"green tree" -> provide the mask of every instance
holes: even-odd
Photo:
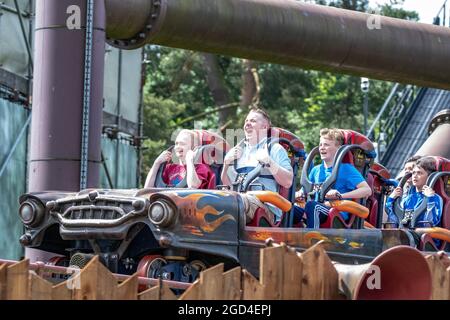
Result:
[[[145,143],[143,177],[146,174],[155,157],[171,143],[170,139],[173,131],[180,127],[193,128],[195,123],[205,128],[241,128],[244,116],[252,103],[258,103],[268,110],[275,125],[285,128],[299,135],[309,150],[318,143],[318,131],[323,127],[338,127],[362,131],[363,121],[362,111],[363,95],[360,89],[360,77],[355,77],[307,70],[275,64],[259,63],[253,61],[176,49],[170,49],[152,45],[146,47],[147,63],[147,82],[145,88],[145,135],[149,138]],[[412,20],[418,20],[418,13],[402,10],[403,0],[394,0],[377,8],[369,8],[368,0],[318,0],[316,3],[367,12],[376,9],[383,15]],[[390,91],[392,83],[380,81],[371,81],[369,119],[370,124]],[[223,105],[232,106],[224,109]]]

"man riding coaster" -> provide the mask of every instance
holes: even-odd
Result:
[[[226,155],[224,159],[224,164],[221,176],[223,184],[231,187],[241,176],[243,179],[242,183],[248,182],[249,176],[247,174],[251,172],[261,163],[263,166],[261,173],[251,186],[253,190],[265,190],[278,192],[280,186],[287,188],[291,187],[293,178],[293,172],[287,152],[279,143],[271,143],[269,148],[268,136],[271,125],[270,119],[267,113],[261,108],[252,108],[246,117],[244,125],[245,139],[244,141],[230,150]],[[246,206],[246,220],[248,224],[254,217],[255,213],[258,208],[268,208],[266,211],[273,223],[280,221],[282,214],[282,210],[270,204],[263,204],[255,195],[247,194],[244,201],[247,201]]]

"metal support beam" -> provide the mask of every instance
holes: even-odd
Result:
[[[101,164],[101,135],[105,40],[105,12],[103,0],[95,0],[94,5],[92,53],[89,93],[89,97],[85,95],[86,91],[84,86],[85,66],[86,17],[82,14],[80,20],[80,28],[68,28],[67,21],[70,16],[67,12],[70,6],[77,6],[80,12],[86,12],[86,0],[38,0],[36,4],[35,59],[33,90],[33,111],[31,131],[29,175],[29,192],[47,190],[78,191],[80,187],[82,128],[87,126],[89,130],[83,132],[88,134],[87,155],[87,187],[98,187]],[[83,123],[83,107],[88,99],[89,106],[88,122]]]
[[[115,0],[106,0],[107,12],[107,35],[111,44],[119,48],[132,49],[151,43],[171,47],[228,55],[242,58],[295,66],[307,69],[313,69],[390,81],[415,84],[420,86],[450,89],[450,28],[369,14],[330,7],[311,4],[293,0],[222,0],[218,1],[204,0],[135,0],[131,1]]]

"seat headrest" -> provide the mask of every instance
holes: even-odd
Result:
[[[218,134],[207,130],[195,129],[191,131],[194,133],[197,146],[214,146],[211,148],[205,148],[202,154],[202,162],[209,165],[214,164],[223,164],[223,158],[228,151],[230,150],[230,146],[224,138]]]
[[[277,127],[271,127],[269,133],[270,138],[277,138],[289,141],[292,146],[293,146],[295,154],[299,156],[304,155],[304,144],[300,139],[299,137],[289,131],[288,130]],[[289,148],[287,144],[281,141],[280,143],[284,148],[288,150]]]
[[[431,158],[434,158],[436,163],[436,170],[440,172],[445,171],[450,171],[450,160],[443,157],[438,156],[434,156]]]
[[[358,132],[351,130],[345,129],[341,129],[342,134],[343,132],[344,138],[344,144],[349,144],[347,145],[354,144],[359,145],[364,151],[369,158],[375,158],[376,156],[375,148],[372,142],[372,141],[362,134]]]

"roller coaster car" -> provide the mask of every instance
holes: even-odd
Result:
[[[399,245],[414,245],[414,241],[408,234],[408,230],[352,229],[321,229],[293,228],[289,215],[293,200],[295,184],[286,197],[270,191],[250,191],[249,188],[258,175],[258,168],[243,186],[235,186],[257,194],[260,199],[278,205],[286,214],[283,222],[277,226],[261,226],[262,214],[257,225],[246,225],[246,193],[229,190],[200,190],[181,188],[160,188],[121,190],[87,189],[77,193],[63,192],[40,192],[25,194],[20,197],[19,215],[25,227],[25,232],[20,241],[25,246],[54,253],[63,256],[50,261],[60,265],[69,264],[83,266],[93,254],[99,255],[102,261],[111,271],[126,274],[139,273],[140,275],[189,282],[194,280],[203,268],[221,262],[228,268],[240,265],[255,275],[259,275],[259,255],[268,237],[277,242],[283,242],[301,251],[322,240],[331,258],[342,263],[367,263],[388,248]],[[272,134],[271,143],[278,142],[288,148],[293,166],[301,165],[303,146],[298,138],[284,130],[274,128],[279,131],[276,137]],[[360,144],[351,144],[338,154],[343,159],[347,150],[364,149]],[[365,170],[369,171],[368,160],[364,154],[362,163]],[[214,139],[220,146],[224,141]]]
[[[450,168],[450,160],[440,157],[435,156],[434,158],[436,163],[436,172],[433,172],[428,178],[426,184],[435,190],[435,192],[443,199],[443,208],[440,226],[419,228],[415,230],[421,237],[420,243],[418,247],[420,250],[427,251],[450,250]],[[412,212],[411,225],[415,225],[416,219],[427,209],[427,198],[426,196],[422,204]],[[394,211],[399,219],[400,222],[403,218],[403,210],[400,208],[399,201],[395,201],[394,206]],[[402,179],[400,185],[403,186],[403,185],[409,176]],[[441,240],[436,242],[435,240]]]
[[[319,155],[319,147],[315,147],[309,154],[304,166],[301,179],[301,183],[307,196],[307,200],[314,199],[318,192],[318,202],[324,203],[326,193],[333,187],[337,180],[340,167],[342,163],[350,163],[359,171],[371,188],[373,192],[372,196],[368,199],[362,199],[357,202],[363,206],[367,207],[367,210],[355,210],[349,211],[351,217],[346,222],[339,213],[345,210],[342,206],[331,203],[331,208],[327,220],[321,224],[321,228],[335,228],[360,229],[364,227],[380,227],[383,209],[378,204],[382,202],[390,176],[388,171],[379,164],[373,162],[376,155],[373,143],[365,136],[357,132],[350,130],[341,130],[344,137],[344,143],[338,150],[335,156],[332,173],[322,184],[313,184],[309,179],[309,172],[313,164],[314,158]],[[369,221],[364,222],[365,218]]]

